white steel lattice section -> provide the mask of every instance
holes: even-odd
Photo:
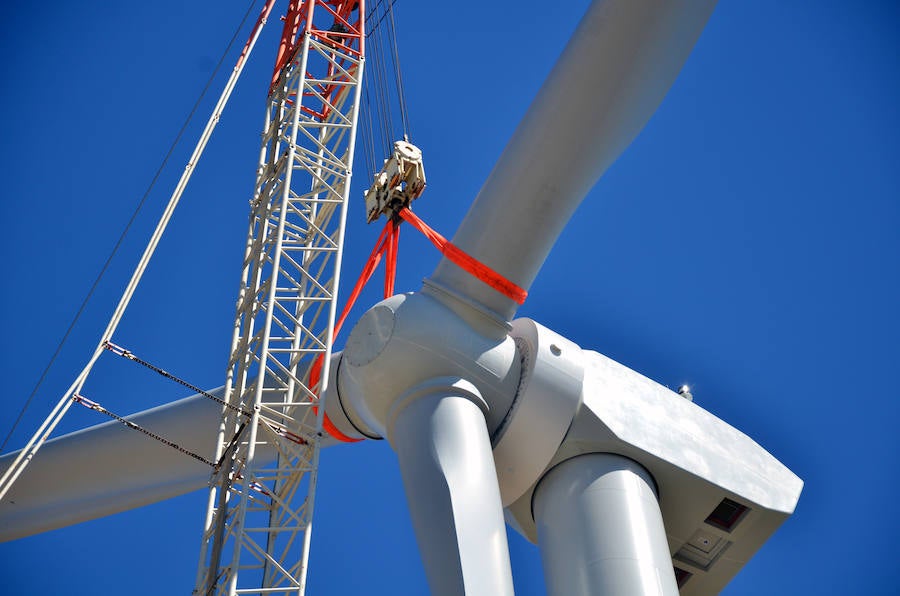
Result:
[[[230,407],[225,409],[216,458],[221,464],[214,476],[195,594],[292,594],[304,592],[323,413],[316,407],[319,388],[311,386],[309,370],[318,358],[324,363],[321,378],[327,380],[347,199],[350,182],[362,72],[362,22],[349,20],[364,10],[332,2],[292,2],[289,14],[306,24],[293,58],[284,66],[270,93],[255,195],[251,203],[250,225],[225,394]]]

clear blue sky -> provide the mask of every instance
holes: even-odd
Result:
[[[698,403],[754,438],[807,482],[796,512],[725,590],[726,594],[893,594],[899,579],[894,539],[900,525],[891,505],[896,493],[900,308],[900,10],[895,2],[764,1],[721,2],[671,93],[644,131],[586,199],[545,265],[521,313],[672,388],[688,381]],[[167,0],[148,3],[7,3],[0,7],[2,65],[0,104],[4,276],[0,327],[5,330],[3,436],[37,378],[246,7],[242,2],[190,3]],[[584,0],[554,4],[531,1],[468,5],[398,1],[401,51],[415,142],[425,151],[429,187],[417,211],[436,228],[451,235],[588,3]],[[268,73],[274,54],[276,26],[268,30],[116,339],[199,385],[214,387],[222,382]],[[0,546],[0,582],[8,594],[188,594],[195,571],[205,499],[198,493],[153,506]],[[394,457],[384,442],[329,449],[323,456],[309,579],[311,594],[417,594],[426,590]],[[143,216],[12,442],[22,445],[89,355],[181,169],[210,102],[154,193]],[[99,367],[89,395],[119,412],[138,411],[185,395],[179,389],[119,363]],[[402,238],[398,290],[415,290],[437,262],[437,252],[408,230]],[[517,593],[544,594],[537,548],[514,536],[510,538]],[[378,231],[363,223],[361,176],[357,181],[347,247],[348,277],[358,271]],[[74,411],[63,425],[69,430],[104,421],[89,411]],[[362,298],[363,305],[377,301],[377,288]]]

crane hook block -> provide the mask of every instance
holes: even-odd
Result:
[[[375,175],[373,183],[365,194],[367,223],[371,223],[379,218],[382,213],[391,218],[421,195],[424,190],[426,182],[421,150],[413,144],[403,140],[395,142],[391,156],[385,160],[382,169]]]

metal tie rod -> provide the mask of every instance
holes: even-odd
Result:
[[[174,212],[200,158],[217,124],[235,86],[267,20],[275,0],[268,0],[255,25],[250,37],[240,55],[177,185],[137,266],[93,354],[84,368],[4,474],[0,479],[0,500],[4,497],[74,402],[71,398],[81,390],[92,368],[105,349],[105,344],[111,339]]]

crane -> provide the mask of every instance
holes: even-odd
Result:
[[[335,322],[341,261],[364,64],[365,6],[363,1],[294,1],[289,4],[267,105],[260,162],[254,196],[224,395],[225,403],[215,454],[218,463],[211,488],[196,594],[236,594],[259,587],[289,593],[304,593],[318,461],[325,411],[316,407],[323,384],[311,380],[312,362],[324,361],[321,380],[328,377]]]
[[[2,472],[0,497],[6,495],[73,403],[80,403],[213,468],[195,594],[265,592],[304,593],[320,442],[327,417],[317,398],[327,383],[335,323],[342,252],[364,66],[365,2],[335,0],[291,0],[288,4],[268,97],[240,287],[225,386],[219,398],[177,378],[112,342],[114,334],[273,8],[276,0],[267,0],[144,254],[89,362],[26,446]],[[105,350],[139,363],[196,390],[223,408],[213,459],[209,459],[112,412],[82,394],[93,367]],[[146,494],[139,490],[131,498],[144,499]]]
[[[433,292],[440,292],[440,286],[448,287],[452,289],[455,288],[463,288],[462,293],[471,297],[478,303],[486,305],[488,308],[487,312],[490,313],[492,312],[499,313],[503,318],[510,319],[514,308],[507,305],[504,298],[498,298],[492,294],[488,293],[482,288],[468,278],[463,276],[461,272],[451,268],[449,264],[445,263],[440,266],[444,268],[444,273],[436,273],[434,277],[434,282],[431,286]],[[345,357],[350,358],[349,365],[358,368],[365,365],[365,357],[360,358],[360,354],[365,355],[365,351],[360,352],[361,349],[365,350],[367,346],[359,347],[351,347],[354,346],[360,346],[359,339],[360,341],[359,333],[365,335],[364,331],[369,328],[378,330],[379,321],[377,320],[380,315],[378,313],[387,316],[383,309],[386,308],[392,312],[396,312],[391,309],[395,307],[390,304],[383,307],[376,307],[376,309],[381,308],[381,310],[372,310],[373,314],[368,320],[364,320],[363,326],[357,328],[364,330],[357,333],[355,341],[351,335],[352,345]],[[344,423],[348,423],[353,427],[358,428],[358,424],[365,426],[370,424],[368,430],[384,436],[384,432],[386,431],[386,427],[378,428],[374,428],[370,425],[380,426],[384,424],[384,420],[380,418],[381,414],[375,414],[375,418],[370,418],[368,414],[362,413],[362,415],[358,409],[355,414],[350,412],[347,419]],[[529,258],[525,259],[525,263],[530,269],[526,271],[507,273],[510,277],[521,278],[516,280],[527,286],[530,282],[529,276],[533,279],[533,277],[536,272],[535,261],[541,261],[543,259]],[[471,397],[471,399],[468,399],[469,403],[476,403],[480,398],[476,397],[477,391],[468,386],[464,387],[453,382],[452,386],[456,387]],[[515,339],[528,343],[528,339],[529,331],[520,329],[516,333]],[[469,226],[469,234],[479,238],[485,238],[483,230],[476,229],[472,231],[472,226]],[[549,243],[552,245],[553,240],[560,229],[553,229],[552,225],[550,230],[545,237],[545,239],[549,237]],[[541,247],[536,245],[523,247],[523,249],[526,253],[531,250],[549,250],[549,246],[545,246]],[[467,241],[464,236],[459,240],[453,241],[464,246],[467,244],[472,244],[471,240]],[[539,331],[535,331],[536,335],[532,340],[536,342],[541,338],[543,332]],[[500,247],[490,247],[486,249],[488,253],[495,250],[508,250]],[[563,343],[561,339],[556,343],[550,343],[550,352],[553,354],[552,346],[558,346],[559,343]],[[563,221],[568,218],[568,215],[563,207],[562,213]],[[537,354],[539,342],[533,344],[532,348]],[[504,350],[511,349],[511,344],[506,340],[502,340],[507,344]],[[351,410],[362,407],[357,403],[348,409]],[[482,207],[476,215],[478,217],[485,212]],[[489,222],[492,226],[497,222],[495,217],[492,221],[489,217]],[[507,392],[502,388],[497,391],[498,395]],[[616,148],[613,152],[621,150],[620,148]],[[509,362],[513,362],[515,359],[509,359]],[[531,238],[532,234],[528,234],[527,237]],[[374,325],[374,327],[367,327],[367,325]],[[536,366],[535,361],[530,364]],[[261,383],[258,387],[265,387]],[[340,410],[333,410],[338,414]],[[701,26],[704,19],[699,19],[701,22]],[[464,406],[470,410],[472,409],[468,406]],[[502,565],[496,567],[502,569]],[[353,396],[353,400],[358,399]],[[417,502],[414,498],[412,502]],[[514,379],[511,375],[510,380]],[[361,414],[362,419],[358,418]],[[356,420],[351,419],[355,416]],[[643,124],[640,121],[638,125]],[[623,141],[627,142],[627,138]],[[567,206],[571,207],[571,203]],[[372,320],[373,316],[376,320]],[[349,412],[345,409],[345,413]],[[472,549],[473,553],[476,549]],[[675,403],[682,403],[680,402],[672,402]],[[569,68],[572,67],[570,63]],[[353,430],[348,428],[351,432]],[[509,498],[508,496],[503,498]],[[537,265],[541,264],[538,262]],[[487,225],[483,223],[482,225]]]

